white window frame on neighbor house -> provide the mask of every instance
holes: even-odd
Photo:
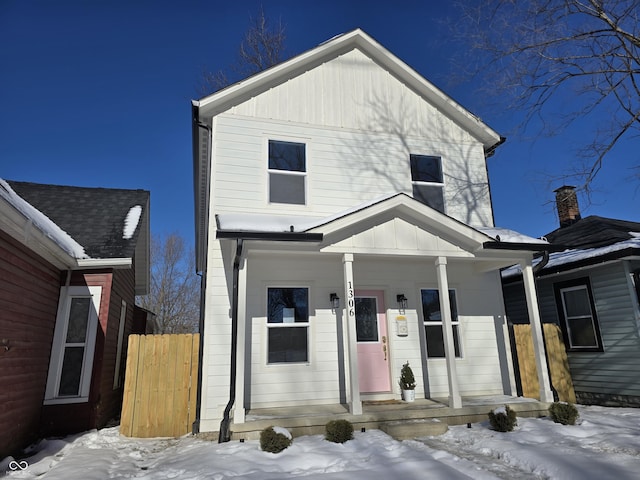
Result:
[[[266,327],[265,350],[265,362],[267,366],[306,365],[311,363],[310,313],[311,309],[310,302],[311,294],[311,290],[309,286],[305,286],[297,285],[298,286],[269,285],[266,289],[266,300],[265,304],[266,312],[265,319]],[[301,289],[306,290],[306,304],[307,309],[306,322],[296,322],[294,316],[293,321],[286,321],[283,317],[283,322],[270,322],[269,301],[269,290],[274,289]],[[281,329],[283,328],[304,328],[306,333],[306,360],[292,361],[270,361],[270,353],[269,338],[271,329]]]
[[[61,289],[48,374],[44,404],[84,403],[88,401],[90,388],[95,348],[96,336],[99,320],[99,312],[102,289],[100,286],[68,286]],[[59,391],[63,370],[66,348],[78,348],[83,347],[82,365],[80,371],[79,385],[77,394],[71,395],[60,395]],[[83,299],[90,298],[86,324],[84,341],[67,342],[70,316],[73,299]]]
[[[267,172],[267,199],[269,204],[295,205],[304,206],[308,205],[308,167],[307,163],[308,151],[308,146],[307,142],[296,139],[275,138],[269,137],[266,142]],[[279,144],[303,146],[304,156],[302,170],[295,169],[279,168],[272,165],[271,150],[271,144]],[[280,190],[272,192],[272,178],[280,177],[283,180],[288,178],[293,179],[302,179],[303,197],[302,202],[298,201],[287,201],[281,197],[274,200],[274,196],[282,193]]]
[[[437,155],[414,154],[410,154],[409,162],[413,192],[413,198],[443,213],[446,211],[446,205],[444,191],[444,177],[442,165],[442,157]],[[414,168],[414,164],[420,159],[430,159],[437,160],[438,164],[439,175],[430,179],[429,180],[428,175],[420,175],[419,170]],[[442,205],[442,209],[439,208],[428,203],[422,195],[416,195],[416,191],[421,191],[419,190],[426,189],[435,191],[439,191]]]
[[[458,312],[457,299],[457,294],[456,289],[450,288],[449,291],[452,322],[452,326],[454,337],[454,346],[457,346],[456,358],[463,358],[462,342]],[[443,356],[435,356],[428,351],[428,340],[427,327],[438,327],[443,328],[443,324],[442,317],[439,321],[433,320],[427,320],[424,313],[424,309],[422,299],[422,291],[435,291],[438,295],[439,304],[439,292],[438,288],[420,288],[420,316],[422,316],[425,339],[425,348],[427,359],[432,360],[445,359],[444,352],[444,334],[443,337]],[[453,293],[453,298],[450,297]]]
[[[588,278],[580,278],[565,282],[561,282],[554,285],[559,316],[562,323],[561,328],[566,339],[565,341],[568,351],[598,352],[603,351],[603,346],[591,288]],[[572,322],[580,320],[589,320],[591,327],[595,344],[587,345],[574,344],[572,332]],[[570,292],[576,292],[583,291],[585,292],[589,314],[573,315],[569,315],[567,311],[566,294]]]
[[[116,356],[115,363],[114,380],[113,387],[114,390],[118,388],[122,385],[121,373],[122,351],[123,347],[124,333],[126,321],[127,303],[123,299],[121,302],[121,307],[118,331],[118,336]]]

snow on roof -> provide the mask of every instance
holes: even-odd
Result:
[[[355,206],[349,209],[341,211],[336,214],[325,217],[318,217],[283,215],[251,214],[234,213],[220,214],[216,215],[219,229],[227,231],[250,231],[271,232],[275,233],[280,232],[304,232],[325,224],[337,219],[364,209],[400,194],[394,193],[372,199],[372,200]]]
[[[548,244],[548,241],[538,238],[531,237],[509,229],[494,227],[473,227],[477,230],[495,239],[500,242],[509,243],[545,244]]]
[[[557,252],[549,254],[549,260],[544,269],[547,270],[563,265],[600,257],[614,252],[624,250],[630,248],[640,248],[640,232],[628,232],[633,238],[610,245],[602,247],[586,249],[568,249],[561,252]],[[521,269],[519,265],[514,265],[502,271],[502,277],[507,278],[521,274]],[[541,257],[533,260],[533,267],[541,261]]]
[[[45,235],[57,244],[61,248],[72,257],[77,259],[84,258],[89,258],[82,246],[45,215],[15,193],[6,181],[0,178],[0,196],[24,216],[37,228]]]
[[[134,234],[140,219],[142,212],[142,205],[134,205],[129,211],[124,221],[123,235],[123,239],[127,240],[132,238]]]

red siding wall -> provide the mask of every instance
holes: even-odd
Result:
[[[48,405],[43,407],[43,426],[46,434],[67,434],[104,426],[109,421],[119,416],[122,398],[122,387],[113,390],[120,314],[122,299],[127,303],[127,310],[121,363],[122,369],[126,363],[127,338],[133,325],[134,288],[134,270],[110,270],[99,272],[74,272],[70,285],[102,286],[102,291],[91,384],[88,403]]]
[[[38,437],[40,421],[59,296],[60,271],[1,231],[0,233],[0,459],[20,449]]]

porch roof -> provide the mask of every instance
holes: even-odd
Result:
[[[406,224],[417,228],[420,233],[439,239],[439,246],[447,245],[446,250],[457,249],[473,254],[501,250],[524,253],[542,251],[554,248],[545,240],[533,238],[509,229],[492,227],[473,227],[423,204],[404,193],[395,193],[386,195],[326,217],[261,214],[230,213],[216,215],[217,238],[238,238],[256,240],[318,242],[322,250],[328,251],[333,247],[338,247],[345,239],[357,236],[396,219]]]

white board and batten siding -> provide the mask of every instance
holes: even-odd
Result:
[[[307,186],[307,204],[286,206],[290,213],[320,217],[334,214],[388,193],[403,192],[412,195],[409,154],[441,156],[444,179],[446,213],[471,225],[491,225],[492,219],[483,147],[480,142],[393,76],[356,50],[262,93],[216,117],[213,126],[213,200],[215,213],[244,212],[282,213],[282,205],[269,205],[267,186],[268,139],[299,142],[306,144]]]

